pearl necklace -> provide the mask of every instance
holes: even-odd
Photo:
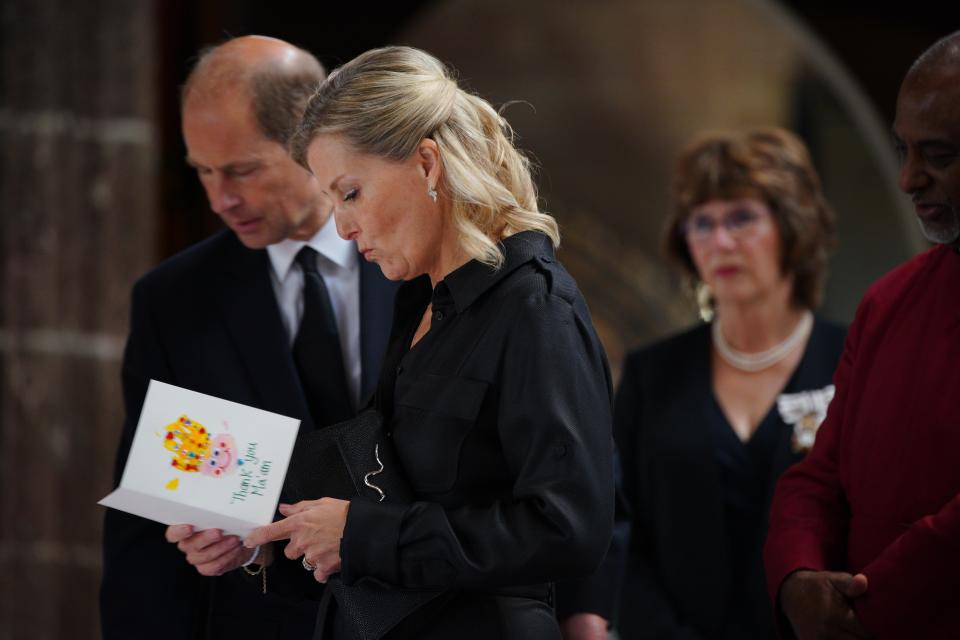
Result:
[[[711,328],[713,343],[719,355],[729,364],[735,368],[748,372],[757,372],[771,367],[782,360],[809,336],[813,323],[813,313],[807,310],[791,334],[783,341],[767,350],[756,353],[748,353],[735,350],[726,340],[721,330],[719,321],[715,318]]]

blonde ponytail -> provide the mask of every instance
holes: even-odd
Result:
[[[504,257],[497,241],[520,231],[533,230],[545,233],[557,247],[560,239],[557,223],[550,215],[539,212],[529,160],[515,147],[513,132],[506,120],[485,100],[460,88],[447,68],[439,60],[420,50],[407,47],[389,47],[368,51],[333,72],[310,99],[302,121],[291,141],[291,154],[306,167],[305,155],[311,141],[323,132],[343,135],[357,150],[399,161],[409,157],[425,137],[436,141],[444,170],[437,190],[450,201],[452,214],[462,248],[470,257],[499,268]]]

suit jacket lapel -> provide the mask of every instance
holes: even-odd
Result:
[[[700,621],[712,628],[719,628],[727,602],[729,569],[728,546],[719,473],[711,424],[716,419],[712,387],[710,358],[711,348],[708,324],[691,335],[675,358],[675,366],[682,369],[682,379],[675,375],[663,376],[667,380],[684,380],[680,388],[657,390],[652,397],[673,397],[660,422],[665,430],[659,434],[659,439],[669,441],[669,459],[659,463],[661,470],[657,481],[670,496],[664,499],[664,506],[675,511],[671,515],[663,514],[675,529],[677,546],[668,550],[670,554],[677,556],[677,565],[689,568],[689,576],[677,582],[677,589],[683,591],[683,601],[700,603]]]
[[[313,428],[299,379],[297,375],[269,276],[269,262],[266,252],[246,249],[238,241],[231,248],[231,255],[223,262],[217,301],[225,327],[244,364],[260,403],[260,408],[302,420],[302,431]]]
[[[723,500],[721,479],[712,424],[717,418],[714,412],[719,411],[715,398],[712,385],[711,344],[709,326],[705,324],[697,335],[696,353],[690,353],[690,361],[695,362],[692,386],[696,391],[695,397],[703,399],[701,403],[693,404],[692,409],[697,412],[697,419],[691,419],[685,424],[690,428],[691,448],[696,458],[692,481],[700,488],[699,505],[702,514],[699,520],[702,538],[711,541],[710,547],[697,550],[702,554],[703,568],[702,585],[704,589],[701,594],[711,593],[715,596],[704,600],[704,622],[708,621],[712,628],[719,628],[727,605],[726,595],[729,591],[728,576],[732,574],[728,554],[729,544]]]
[[[360,257],[360,330],[361,352],[361,408],[376,388],[382,362],[388,341],[393,313],[393,305],[397,284],[386,279],[377,264],[368,261]]]

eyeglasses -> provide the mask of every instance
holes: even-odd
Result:
[[[693,242],[702,243],[712,238],[718,225],[723,227],[727,234],[734,240],[738,240],[748,237],[755,233],[764,215],[746,208],[739,208],[721,217],[719,222],[713,217],[705,213],[693,213],[684,224],[683,230],[689,240]]]

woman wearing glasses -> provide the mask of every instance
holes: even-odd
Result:
[[[835,223],[805,146],[796,136],[777,128],[704,137],[680,157],[674,188],[675,208],[666,225],[666,253],[697,289],[704,324],[628,355],[616,402],[615,430],[624,465],[625,491],[633,509],[634,526],[620,628],[623,638],[775,638],[774,624],[764,585],[761,557],[770,499],[778,476],[809,449],[832,394],[831,377],[843,348],[844,330],[814,317],[820,299]]]

